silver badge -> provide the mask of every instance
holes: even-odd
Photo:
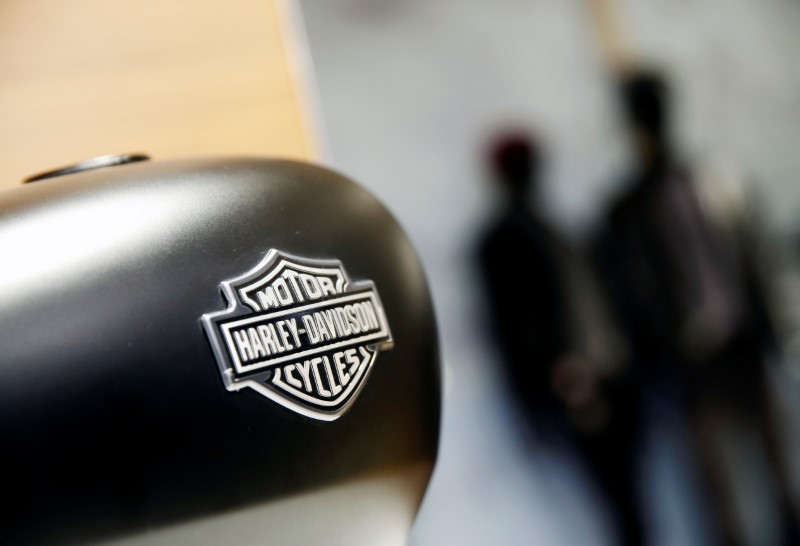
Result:
[[[232,392],[248,387],[289,409],[311,418],[328,421],[335,420],[347,411],[365,384],[380,350],[392,348],[392,338],[383,308],[374,283],[370,281],[351,282],[340,260],[301,259],[272,249],[255,268],[240,277],[220,283],[221,289],[228,303],[228,309],[203,315],[202,320],[227,389]]]

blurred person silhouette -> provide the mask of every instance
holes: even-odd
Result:
[[[498,214],[480,243],[478,259],[488,303],[491,329],[505,367],[505,376],[517,403],[540,438],[556,447],[572,447],[606,501],[619,542],[628,545],[645,543],[643,517],[637,495],[638,413],[635,400],[625,382],[623,359],[624,351],[609,324],[591,274],[578,252],[543,217],[538,198],[542,165],[542,153],[539,145],[525,133],[508,133],[498,138],[490,147],[489,162],[504,199]]]
[[[777,346],[765,289],[759,230],[748,197],[708,183],[676,158],[670,135],[669,89],[664,79],[655,70],[630,70],[620,83],[621,104],[635,153],[632,177],[611,206],[605,227],[596,242],[596,255],[619,322],[629,342],[637,380],[645,392],[671,402],[688,416],[692,444],[711,501],[717,536],[724,544],[788,544],[797,540],[784,457],[768,390],[766,367],[768,356]]]

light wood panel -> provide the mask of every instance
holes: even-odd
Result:
[[[290,73],[275,0],[147,0],[131,1],[75,0],[1,0],[0,5],[0,187],[18,184],[23,177],[44,169],[107,153],[146,151],[156,158],[198,155],[239,153],[306,158],[310,155],[308,140],[301,122],[301,109]]]

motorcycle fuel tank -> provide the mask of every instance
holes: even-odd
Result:
[[[0,432],[5,504],[0,542],[115,541],[125,543],[379,544],[404,542],[433,467],[438,439],[440,396],[438,343],[432,307],[423,272],[405,234],[385,208],[362,187],[327,169],[291,161],[238,158],[151,162],[135,155],[130,161],[101,162],[43,176],[0,194]]]

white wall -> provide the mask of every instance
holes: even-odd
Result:
[[[617,127],[607,73],[596,48],[584,0],[301,0],[317,77],[333,165],[360,181],[380,196],[407,229],[427,268],[440,320],[443,348],[450,369],[440,463],[414,539],[420,543],[485,544],[493,537],[505,544],[553,541],[576,536],[591,544],[604,542],[603,523],[595,514],[593,501],[576,494],[574,471],[543,454],[536,473],[530,474],[530,445],[521,441],[492,372],[492,358],[480,328],[480,301],[472,275],[470,253],[492,198],[482,169],[482,148],[493,130],[508,123],[538,128],[547,143],[551,161],[547,198],[556,219],[568,228],[586,227],[597,217],[624,164],[625,143]],[[765,188],[773,223],[787,230],[797,226],[800,199],[800,60],[800,3],[792,0],[620,0],[632,42],[645,58],[671,70],[680,103],[676,127],[690,155],[729,157],[752,170]],[[658,507],[663,542],[684,543],[701,535],[678,491]],[[652,477],[669,483],[670,462]],[[574,507],[566,518],[556,512],[565,505]],[[549,494],[562,495],[560,502],[550,502]]]

